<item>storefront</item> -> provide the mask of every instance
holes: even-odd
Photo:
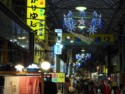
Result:
[[[32,33],[30,28],[11,11],[5,6],[0,2],[0,44],[1,42],[0,51],[0,62],[5,64],[10,63],[8,62],[14,63],[14,64],[19,62],[25,64],[23,65],[27,65],[27,63],[32,62],[33,57],[33,53],[30,52],[34,49],[34,33]]]

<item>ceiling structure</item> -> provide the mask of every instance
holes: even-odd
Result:
[[[63,15],[68,13],[68,11],[76,12],[76,11],[75,7],[78,6],[82,5],[87,7],[86,14],[90,14],[94,12],[92,11],[98,11],[96,12],[102,14],[102,29],[100,30],[98,30],[97,34],[116,34],[119,29],[119,24],[124,21],[124,17],[123,16],[125,12],[124,13],[124,9],[125,1],[123,0],[47,0],[47,4],[46,17],[46,23],[49,29],[54,31],[54,29],[59,28],[64,30],[63,31],[63,33],[67,33],[67,31],[63,29],[63,22]],[[96,52],[97,55],[97,52],[101,52],[100,53],[108,46],[102,45],[98,45],[100,46],[94,45],[69,45],[65,47],[66,49],[71,48],[72,48],[74,54],[78,53],[82,48],[88,49],[86,50],[89,52]]]
[[[63,33],[69,33],[62,27],[63,25],[63,15],[68,13],[69,11],[76,12],[76,11],[79,12],[74,8],[77,6],[78,6],[82,5],[87,7],[86,14],[91,14],[94,12],[92,11],[97,11],[97,13],[102,14],[102,29],[99,29],[96,34],[117,34],[119,29],[119,24],[124,24],[125,18],[124,19],[125,11],[125,0],[46,0],[46,14],[45,12],[46,18],[46,24],[48,27],[48,29],[54,32],[54,29],[59,28],[59,29],[63,29]],[[100,53],[102,53],[103,50],[107,48],[108,45],[88,45],[85,44],[81,45],[65,45],[64,49],[63,54],[66,54],[66,49],[71,48],[72,48],[74,54],[78,53],[83,48],[84,48],[88,51],[87,52],[95,53],[97,56],[97,51],[100,56],[99,52]],[[19,3],[15,5],[21,4],[26,5],[26,0],[13,0]],[[116,46],[117,49],[116,45],[114,48],[113,46],[114,50]],[[18,12],[19,10],[15,11]],[[16,9],[18,9],[17,7]]]
[[[86,14],[93,13],[91,12],[96,11],[101,14],[102,14],[103,18],[103,26],[101,32],[108,32],[110,28],[112,22],[117,14],[120,7],[119,4],[120,4],[120,0],[47,0],[47,18],[48,22],[54,22],[50,24],[46,23],[48,24],[49,27],[49,25],[55,28],[62,28],[63,14],[67,14],[69,10],[70,11],[76,11],[75,7],[78,6],[82,5],[87,7]]]

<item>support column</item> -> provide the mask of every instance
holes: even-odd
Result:
[[[2,59],[3,63],[7,64],[9,60],[8,57],[8,42],[6,40],[5,43],[3,45],[3,53],[2,51],[3,55],[2,53],[3,57],[3,61]]]
[[[56,72],[60,72],[60,59],[58,55],[56,55]]]
[[[120,68],[121,70],[120,69],[121,73],[121,79],[122,81],[120,82],[125,84],[125,37],[123,37],[122,40],[122,44],[121,55],[121,59]]]
[[[29,57],[29,61],[27,62],[33,63],[34,61],[34,52],[35,54],[34,49],[34,33],[30,33],[29,41],[30,39],[29,44],[30,57],[29,55],[28,59]]]
[[[68,62],[66,63],[69,63],[68,66],[69,64],[68,68],[69,66],[68,71],[68,73],[71,77],[72,73],[72,49],[68,49],[67,53],[67,57],[68,61],[67,59]]]
[[[44,70],[41,70],[41,94],[44,94]]]
[[[124,28],[123,30],[124,25],[123,24],[119,24],[119,29],[118,36],[119,44],[120,58],[120,78],[121,84],[122,82],[125,86],[125,75],[124,77],[125,73],[125,36],[123,36]]]

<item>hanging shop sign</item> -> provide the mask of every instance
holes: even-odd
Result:
[[[87,36],[84,36],[84,35],[72,32],[72,34],[78,38],[82,41],[88,44],[91,44],[93,41],[93,39]]]
[[[65,73],[52,73],[52,82],[62,82],[60,83],[65,82]]]
[[[112,34],[97,34],[93,35],[90,35],[88,36],[94,40],[93,42],[96,43],[110,43],[114,42],[114,35]]]
[[[38,37],[43,40],[44,40],[45,34],[45,0],[27,0],[27,7],[28,5],[27,10],[27,25],[31,27],[32,28],[34,32],[36,32]]]
[[[62,55],[62,45],[60,43],[56,43],[54,46],[54,54],[60,55],[61,53]]]
[[[70,43],[72,42],[70,41],[74,41],[72,43],[82,44],[86,43],[89,44],[95,44],[108,43],[113,43],[114,41],[114,35],[112,34],[97,34],[91,35],[93,34],[88,35],[89,38],[85,37],[82,39],[83,38],[78,38],[81,36],[77,37],[72,34],[67,33],[63,33],[62,40],[63,43]]]
[[[56,44],[54,46],[54,54],[60,55],[61,53],[62,55],[62,44],[61,46],[62,38],[62,29],[55,29],[55,31],[57,34]]]
[[[57,41],[55,41],[61,43],[62,41],[62,29],[55,29],[55,31],[57,34]]]
[[[93,39],[89,37],[87,37],[83,35],[75,33],[70,34],[68,33],[63,33],[62,39],[63,43],[81,43],[79,44],[84,43],[91,44],[93,41]]]

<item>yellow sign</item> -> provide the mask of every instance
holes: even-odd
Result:
[[[36,19],[40,20],[38,19],[42,20],[40,19],[45,20],[45,14],[44,16],[45,12],[45,9],[41,9],[37,8],[34,10],[31,9],[33,8],[27,8],[28,12],[27,10],[27,18],[30,19]]]
[[[45,22],[44,20],[33,20],[29,19],[29,21],[27,18],[27,24],[34,30],[39,30],[40,28],[44,28],[46,26],[42,25],[46,23]]]
[[[89,44],[94,43],[96,44],[101,43],[110,43],[114,42],[114,35],[112,34],[99,34],[89,35],[88,38],[79,34],[79,35],[75,33],[72,34],[64,33],[63,32],[62,41],[67,43],[67,39],[69,40],[70,39],[70,41],[68,41],[69,43],[72,39],[73,43],[83,43],[84,42]],[[69,38],[67,38],[68,36]],[[78,36],[80,37],[77,37]]]
[[[75,40],[75,36],[69,33],[64,33],[63,32],[62,41],[66,41],[67,37],[71,37],[69,38],[74,41]]]
[[[114,35],[112,34],[93,34],[95,35],[90,35],[88,36],[94,40],[94,42],[114,42]]]
[[[35,33],[36,31],[38,36],[42,36],[43,39],[45,37],[43,36],[45,33],[45,25],[44,27],[45,21],[41,20],[35,20],[27,19],[27,23],[34,31]]]
[[[88,44],[92,44],[90,43],[93,42],[93,39],[82,35],[81,33],[81,35],[76,33],[69,34],[67,33],[63,33],[62,41],[65,42],[67,42],[67,39],[69,40],[70,39],[70,41],[74,41],[72,42],[76,43],[80,42],[78,43],[84,42]],[[69,37],[69,39],[67,38],[68,37]]]
[[[108,73],[108,69],[106,67],[105,71],[106,75]]]
[[[65,82],[65,73],[52,73],[52,82]]]
[[[45,8],[45,0],[27,0],[27,6],[30,7],[35,7]],[[37,5],[38,6],[36,6],[36,5]]]
[[[91,44],[93,41],[93,39],[89,37],[85,36],[84,35],[72,32],[73,35],[80,39],[84,42],[88,44]]]
[[[38,37],[43,40],[45,39],[44,35],[45,37],[45,14],[44,16],[45,12],[45,0],[27,0],[27,7],[28,5],[27,10],[27,25],[31,27],[33,30],[33,31],[37,32]]]

